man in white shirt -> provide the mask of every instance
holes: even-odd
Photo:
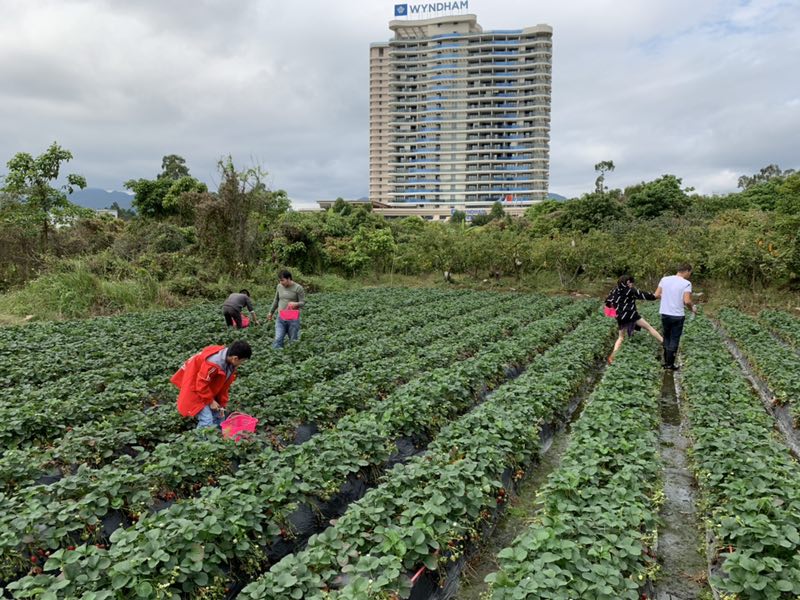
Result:
[[[660,309],[663,331],[665,368],[673,370],[679,368],[674,364],[685,319],[685,307],[689,307],[694,314],[697,310],[692,300],[692,286],[689,280],[692,273],[692,267],[688,264],[683,264],[678,267],[676,275],[661,278],[655,293],[656,298],[661,298]]]

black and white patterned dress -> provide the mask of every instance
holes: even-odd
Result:
[[[655,300],[656,298],[652,293],[641,291],[624,283],[618,285],[612,289],[605,301],[606,306],[615,308],[617,312],[617,322],[620,329],[626,328],[631,329],[633,324],[641,318],[637,310],[636,304],[636,300]]]

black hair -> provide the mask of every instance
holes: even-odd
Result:
[[[626,274],[620,277],[618,281],[619,286],[620,285],[625,285],[629,282],[633,283],[635,280],[633,276]]]
[[[251,347],[247,341],[238,340],[233,342],[228,349],[227,357],[237,357],[241,359],[250,359],[252,355],[252,351]]]
[[[238,293],[243,294],[249,297],[250,296],[250,292],[246,289],[243,289]]]
[[[286,270],[283,270],[279,272],[279,279],[284,279],[293,280],[292,275],[290,271]]]
[[[692,268],[691,264],[687,263],[680,263],[677,268],[677,272],[692,272]]]

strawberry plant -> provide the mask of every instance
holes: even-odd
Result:
[[[600,600],[639,599],[642,584],[654,574],[656,567],[650,551],[654,543],[660,492],[659,475],[660,467],[655,430],[657,426],[660,372],[650,340],[635,338],[626,342],[594,392],[580,418],[573,428],[570,443],[559,468],[551,474],[539,495],[542,507],[529,529],[498,554],[501,570],[486,577],[491,585],[491,597],[496,600],[523,598],[592,598]]]
[[[785,312],[776,310],[763,310],[759,315],[760,320],[769,326],[772,331],[785,342],[791,346],[796,350],[800,350],[800,319],[797,318]]]
[[[693,439],[692,464],[702,495],[702,506],[710,541],[707,551],[711,572],[710,583],[725,598],[785,600],[797,598],[800,592],[800,472],[784,446],[774,435],[772,418],[763,409],[748,381],[708,320],[699,318],[685,334],[685,368],[682,383]],[[738,315],[730,313],[726,315],[726,329]],[[742,328],[751,326],[746,320]],[[737,335],[745,335],[736,327]]]

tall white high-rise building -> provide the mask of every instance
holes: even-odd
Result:
[[[508,207],[524,207],[545,198],[548,190],[552,43],[552,28],[546,25],[510,30],[483,31],[474,15],[461,15],[413,20],[394,20],[388,25],[395,35],[390,41],[370,45],[370,200],[377,206],[438,209],[441,215],[452,209],[486,208],[498,200]]]

